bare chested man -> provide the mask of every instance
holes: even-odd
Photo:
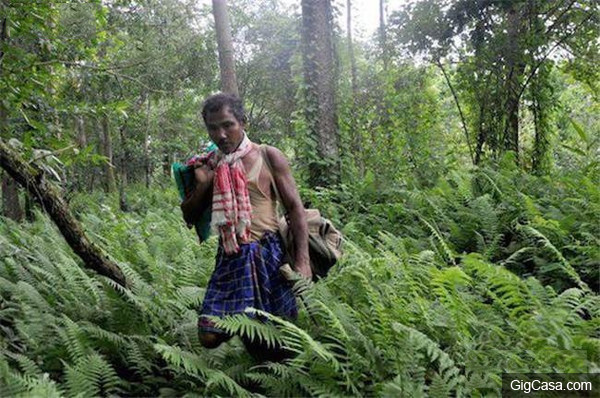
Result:
[[[279,232],[274,184],[279,192],[280,199],[289,217],[290,227],[294,237],[295,253],[294,263],[296,271],[307,278],[311,277],[308,249],[308,232],[303,207],[288,162],[280,150],[271,146],[262,147],[250,141],[244,130],[246,120],[241,100],[234,96],[226,94],[218,94],[208,98],[203,105],[202,115],[210,137],[218,148],[208,159],[196,165],[195,173],[196,187],[181,204],[185,219],[192,225],[204,210],[212,206],[212,227],[219,232],[219,245],[215,269],[210,280],[199,317],[200,338],[202,345],[208,348],[215,348],[231,337],[216,327],[205,315],[222,316],[244,312],[246,307],[254,307],[276,315],[292,319],[297,316],[296,302],[289,283],[279,272],[285,252]]]

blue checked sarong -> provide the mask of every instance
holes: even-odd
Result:
[[[278,232],[267,232],[261,240],[240,245],[240,252],[231,256],[226,255],[220,243],[218,249],[215,269],[209,282],[200,312],[199,325],[200,331],[223,333],[221,329],[216,328],[213,323],[203,315],[222,316],[243,313],[247,306],[262,310],[281,317],[292,319],[297,318],[297,308],[295,298],[290,284],[279,272],[284,254],[282,240]]]

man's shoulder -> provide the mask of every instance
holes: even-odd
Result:
[[[281,150],[273,146],[265,144],[261,144],[259,148],[263,155],[266,159],[270,166],[276,166],[280,162],[285,159],[285,156]]]

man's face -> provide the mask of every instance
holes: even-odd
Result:
[[[221,151],[227,154],[235,151],[243,139],[244,135],[243,131],[244,127],[244,123],[237,120],[229,106],[224,106],[219,111],[207,113],[205,122],[210,138],[218,147]]]

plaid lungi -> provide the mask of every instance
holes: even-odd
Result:
[[[265,311],[278,316],[293,319],[297,318],[297,308],[295,298],[290,284],[279,272],[284,254],[282,240],[278,232],[267,232],[260,241],[256,241],[240,245],[240,252],[232,255],[226,255],[220,243],[218,249],[215,269],[209,282],[201,309],[198,325],[201,331],[224,333],[203,315],[221,316],[242,313],[248,306]]]

